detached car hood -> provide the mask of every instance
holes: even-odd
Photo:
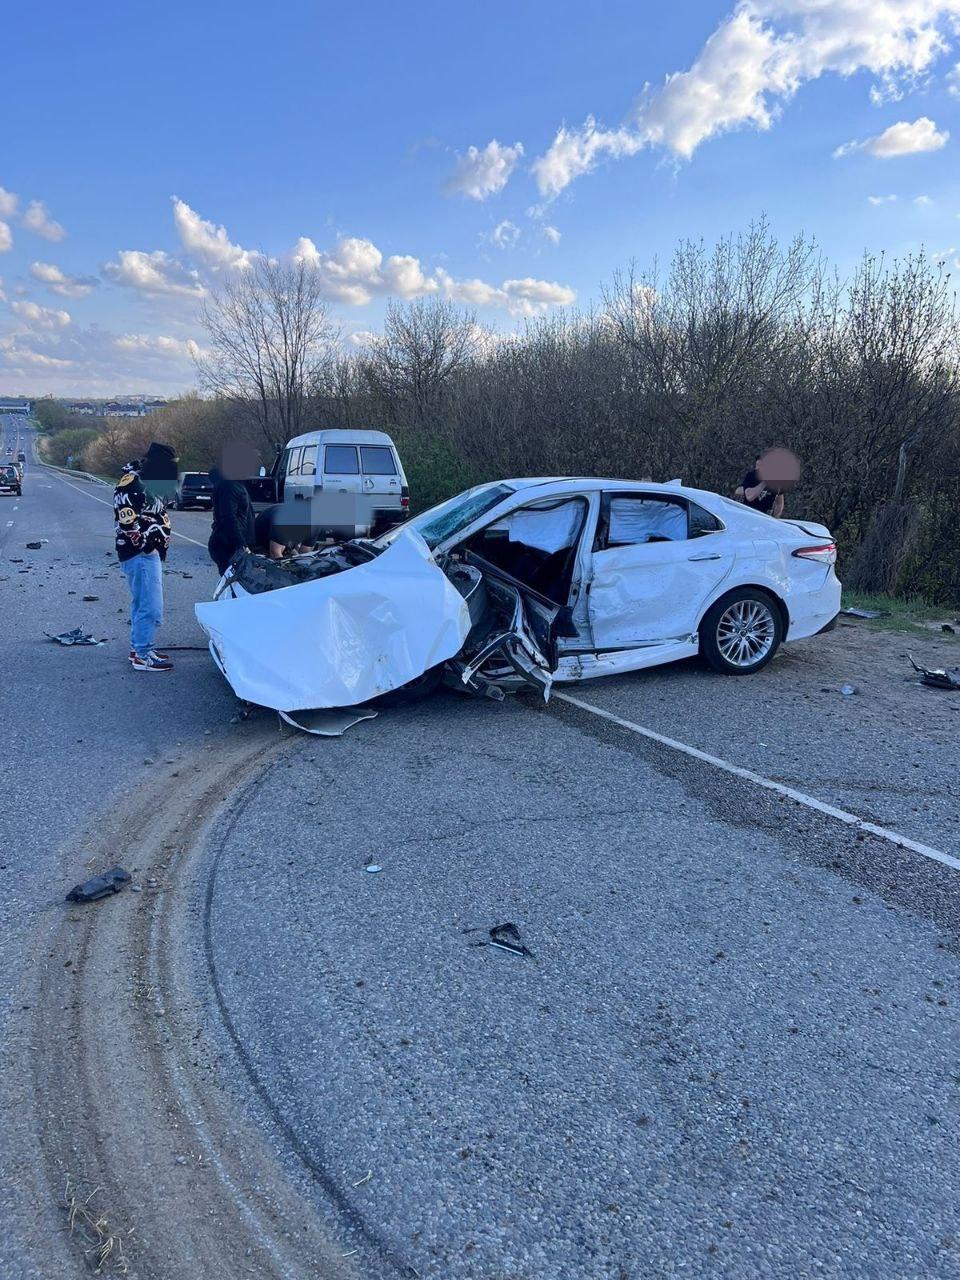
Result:
[[[472,624],[467,601],[435,562],[426,543],[413,529],[406,529],[369,561],[283,588],[196,604],[195,615],[209,638],[211,654],[239,698],[280,711],[354,706],[401,687],[461,651]]]

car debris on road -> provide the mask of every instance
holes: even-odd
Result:
[[[92,635],[84,632],[81,628],[77,627],[71,631],[53,635],[49,633],[44,633],[49,639],[62,645],[70,647],[77,646],[98,646],[106,643],[106,639],[97,639]]]
[[[120,866],[115,866],[107,871],[75,886],[66,896],[66,901],[77,903],[87,903],[96,901],[104,897],[116,894],[131,880],[130,874]]]
[[[953,691],[960,691],[960,667],[947,669],[943,668],[935,669],[926,668],[915,661],[912,654],[907,654],[911,664],[920,677],[917,683],[934,688]]]

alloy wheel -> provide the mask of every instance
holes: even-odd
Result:
[[[717,646],[724,659],[732,666],[740,668],[751,667],[760,662],[769,654],[775,643],[776,631],[775,621],[770,608],[760,600],[748,599],[733,602],[721,616],[717,624]]]

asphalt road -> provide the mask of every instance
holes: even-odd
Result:
[[[960,1268],[956,1131],[959,871],[851,827],[566,703],[475,702],[448,693],[359,725],[340,740],[283,739],[266,712],[231,726],[232,699],[203,652],[182,653],[172,676],[138,676],[125,667],[124,586],[111,556],[109,492],[32,468],[19,509],[0,519],[0,582],[5,670],[0,793],[18,797],[5,832],[3,963],[5,974],[2,1208],[19,1221],[26,1189],[38,1184],[34,1110],[62,1102],[29,1097],[30,1003],[40,999],[30,965],[62,923],[61,895],[81,860],[84,834],[157,774],[173,796],[187,767],[262,743],[263,768],[226,796],[176,891],[185,989],[153,998],[189,1010],[213,1086],[257,1132],[332,1247],[356,1275],[518,1280],[695,1275],[734,1277],[949,1277]],[[955,700],[903,683],[901,638],[850,629],[795,647],[751,680],[724,680],[691,663],[575,689],[582,700],[958,856]],[[71,1275],[79,1260],[62,1231],[62,1209],[51,1195],[13,1240],[13,1276]],[[190,605],[214,585],[203,549],[179,539],[169,563],[167,644],[199,644]],[[60,650],[41,635],[82,623],[111,641],[99,649]],[[141,1135],[130,1159],[153,1160],[164,1198],[176,1195],[177,1174]],[[514,921],[531,956],[490,947],[489,927]],[[206,516],[180,514],[175,528],[202,544]],[[948,642],[928,641],[917,656],[950,657]],[[181,1188],[180,1231],[190,1241],[190,1202]],[[307,1265],[255,1274],[334,1275]],[[846,700],[836,690],[845,678],[861,689]],[[60,976],[67,1009],[72,976]],[[51,539],[33,554],[24,541]]]

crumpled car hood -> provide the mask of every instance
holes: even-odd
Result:
[[[195,615],[208,636],[215,661],[239,698],[281,711],[353,706],[402,686],[460,652],[472,624],[467,603],[433,559],[425,542],[413,529],[406,529],[373,560],[329,576],[277,590],[196,604]]]

